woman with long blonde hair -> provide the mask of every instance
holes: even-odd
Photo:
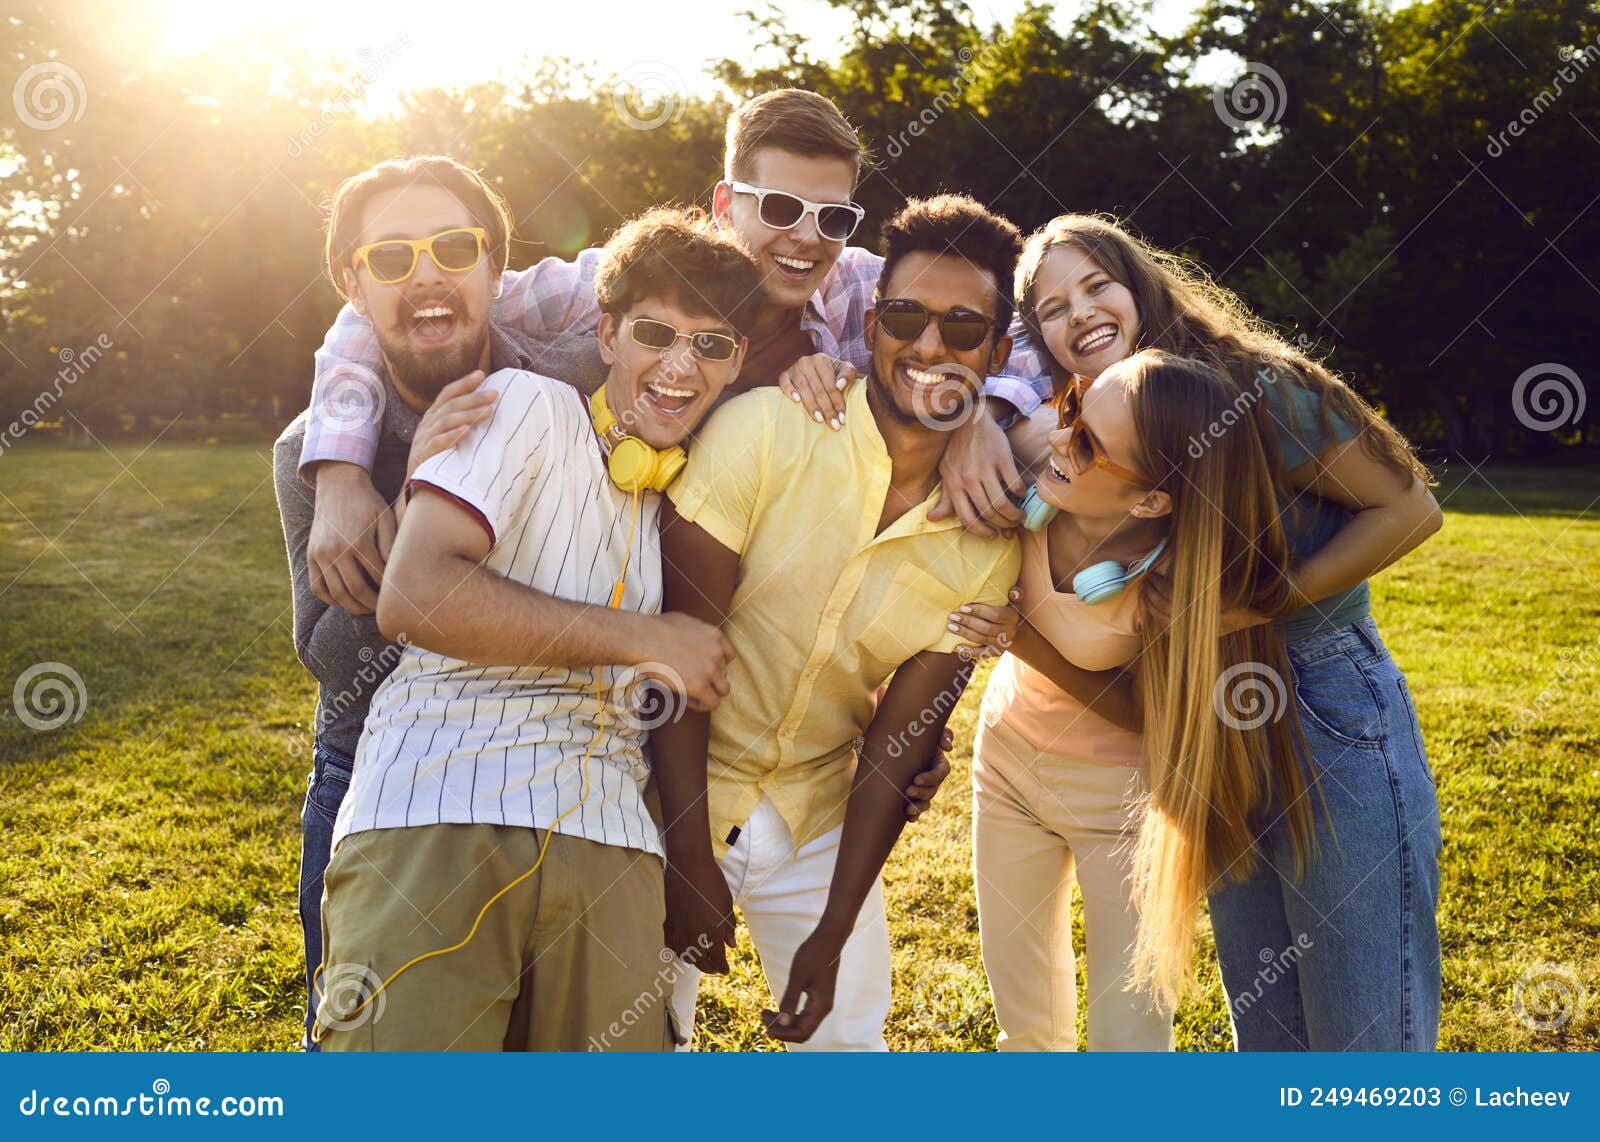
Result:
[[[1045,529],[1025,534],[1018,608],[1027,621],[986,691],[974,753],[974,851],[983,956],[1006,1049],[1072,1049],[1076,1008],[1070,902],[1074,878],[1083,895],[1090,1049],[1170,1050],[1176,991],[1209,867],[1237,861],[1251,845],[1244,823],[1264,815],[1273,787],[1294,790],[1293,824],[1308,835],[1311,821],[1293,720],[1229,727],[1216,719],[1209,679],[1251,663],[1287,671],[1281,635],[1268,624],[1222,634],[1221,614],[1239,609],[1285,615],[1295,607],[1269,459],[1250,420],[1199,451],[1188,442],[1227,414],[1237,393],[1226,376],[1198,362],[1147,349],[1111,367],[1090,386],[1080,376],[1054,401],[1058,420],[1037,485],[1039,500],[1060,512]],[[1136,854],[1157,880],[1138,887],[1139,911],[1128,885]],[[1206,836],[1204,848],[1170,843],[1170,833]],[[1119,670],[1140,678],[1143,700],[1116,674]],[[1072,665],[1051,662],[1057,651]]]
[[[1372,620],[1367,579],[1425,541],[1443,522],[1427,472],[1403,437],[1325,365],[1287,343],[1196,267],[1100,217],[1064,214],[1030,238],[1016,274],[1019,314],[1051,356],[1057,388],[1090,384],[1133,353],[1151,347],[1200,361],[1231,379],[1234,397],[1225,413],[1190,436],[1185,455],[1207,454],[1253,423],[1262,444],[1289,553],[1286,580],[1294,607],[1284,614],[1275,590],[1253,600],[1226,588],[1194,614],[1201,587],[1179,558],[1168,598],[1146,590],[1144,605],[1172,618],[1164,650],[1157,639],[1139,662],[1152,786],[1134,860],[1132,890],[1141,919],[1133,952],[1133,977],[1170,1002],[1188,974],[1192,928],[1201,893],[1206,892],[1237,1043],[1241,1049],[1433,1049],[1437,1036],[1441,981],[1437,927],[1440,833],[1436,794],[1410,692]],[[1259,557],[1272,558],[1272,533],[1229,485],[1221,501]],[[1281,638],[1288,662],[1275,661],[1261,637]],[[1264,656],[1237,660],[1242,635]],[[1271,745],[1270,765],[1256,754],[1264,728]],[[1198,645],[1214,629],[1221,658]],[[1203,690],[1214,700],[1210,718],[1196,699]],[[1251,764],[1262,785],[1245,780]]]

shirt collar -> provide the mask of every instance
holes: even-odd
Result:
[[[826,300],[821,286],[808,300],[801,316],[801,328],[806,329],[827,325],[826,312]]]
[[[873,383],[869,375],[855,382],[846,393],[845,433],[851,450],[857,455],[867,460],[882,481],[883,490],[879,495],[885,494],[892,474],[892,461],[867,397],[868,388]],[[943,496],[942,481],[937,481],[928,497],[922,504],[908,512],[873,540],[877,542],[910,534],[924,534],[959,529],[962,525],[958,517],[929,522],[927,515]]]
[[[801,315],[802,328],[831,328],[829,319],[838,319],[842,314],[830,314],[830,298],[844,288],[847,272],[844,263],[845,255],[852,247],[846,246],[809,299]]]

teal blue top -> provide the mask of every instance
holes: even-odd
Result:
[[[1263,394],[1278,429],[1277,436],[1285,470],[1295,469],[1357,435],[1358,429],[1329,409],[1329,429],[1325,430],[1320,422],[1321,396],[1286,376],[1262,385]],[[1291,554],[1297,562],[1319,551],[1354,515],[1345,506],[1303,490],[1284,508],[1283,517]],[[1285,642],[1292,643],[1315,634],[1353,624],[1371,613],[1369,584],[1365,581],[1305,607],[1282,620]]]

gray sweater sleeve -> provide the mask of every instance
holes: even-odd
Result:
[[[274,447],[274,481],[283,529],[292,590],[294,644],[297,657],[320,685],[316,730],[322,740],[347,756],[353,755],[372,693],[398,659],[398,648],[382,636],[372,615],[352,616],[342,608],[325,603],[311,591],[306,554],[314,515],[315,492],[297,476],[307,414],[303,413],[282,434]]]
[[[281,434],[274,447],[274,480],[277,501],[285,539],[293,606],[293,638],[297,659],[315,674],[309,652],[312,635],[317,623],[331,607],[311,591],[307,559],[309,536],[314,516],[314,490],[298,478],[299,453],[303,444],[308,414],[303,412]]]
[[[565,382],[589,397],[605,383],[609,369],[601,357],[597,335],[593,331],[549,334],[535,337],[514,329],[500,327],[497,332],[505,338],[506,357],[515,349],[518,367]]]

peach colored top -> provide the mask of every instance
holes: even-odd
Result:
[[[1007,653],[996,666],[982,700],[982,718],[987,722],[1002,720],[1039,750],[1099,764],[1134,766],[1142,764],[1142,735],[1118,726],[1096,714],[1015,655]],[[1075,593],[1057,591],[1050,572],[1046,532],[1023,532],[1019,610],[1068,661],[1085,670],[1097,671],[1117,668],[1135,659],[1142,645],[1137,626],[1138,579],[1113,600],[1096,604],[1083,603]]]

